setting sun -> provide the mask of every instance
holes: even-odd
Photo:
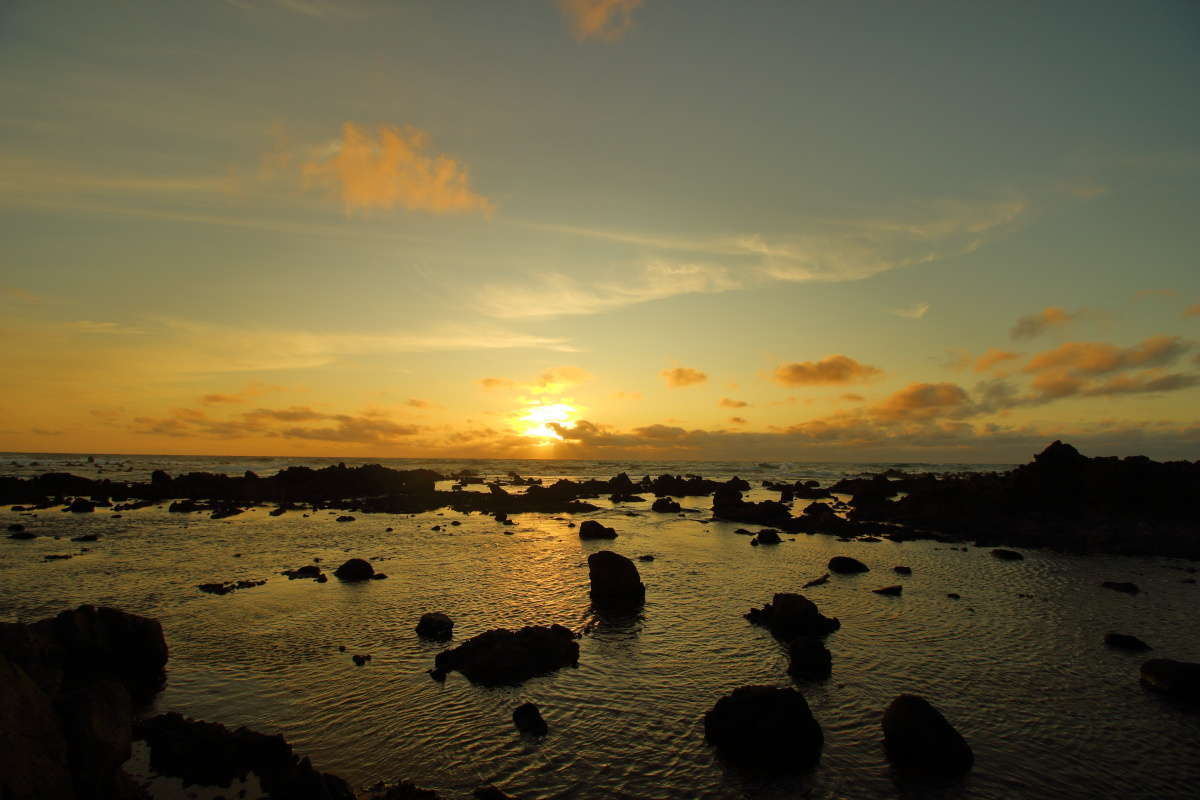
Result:
[[[519,418],[519,422],[527,426],[521,431],[521,435],[533,438],[560,440],[564,439],[550,424],[556,423],[568,428],[573,427],[574,423],[573,416],[578,409],[564,403],[555,403],[531,407],[527,409],[525,415]]]

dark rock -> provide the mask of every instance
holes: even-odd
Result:
[[[952,775],[964,772],[972,766],[974,759],[970,746],[936,708],[919,696],[902,694],[891,703],[884,714],[882,722],[887,754],[896,767],[925,774]]]
[[[370,654],[357,654],[352,656],[353,663],[357,666],[363,666],[373,658]]]
[[[23,670],[0,652],[0,739],[4,745],[0,750],[0,797],[22,800],[37,798],[73,798],[72,778],[68,757],[67,742],[50,697]]]
[[[1131,582],[1123,582],[1105,581],[1100,585],[1104,588],[1110,589],[1119,592],[1129,594],[1138,594],[1140,590],[1136,584]]]
[[[632,613],[644,603],[645,595],[645,587],[635,564],[628,558],[610,551],[605,550],[588,555],[590,591],[593,606],[601,612],[624,613]]]
[[[18,523],[12,523],[7,526],[7,531],[11,533],[19,533],[25,531],[25,525]]]
[[[1001,548],[996,548],[991,551],[991,555],[996,558],[1001,560],[1014,561],[1024,560],[1024,556],[1020,553],[1015,551]]]
[[[809,581],[804,584],[802,588],[810,588],[826,584],[830,577],[830,573],[824,573],[821,577]]]
[[[789,646],[789,666],[788,671],[792,678],[813,680],[827,678],[831,675],[832,665],[832,655],[818,636],[801,636],[792,641]]]
[[[533,703],[525,703],[514,710],[512,716],[514,724],[522,733],[535,736],[545,736],[548,732],[548,726],[541,714],[537,705]]]
[[[438,641],[446,641],[452,638],[454,622],[448,615],[440,612],[429,612],[422,615],[416,627],[417,634],[422,637]]]
[[[1173,698],[1188,701],[1200,701],[1200,663],[1184,662],[1166,659],[1153,659],[1145,662],[1140,669],[1140,681],[1148,687]]]
[[[759,531],[754,540],[755,543],[760,545],[773,544],[779,544],[782,540],[776,530],[767,528]]]
[[[778,772],[794,772],[808,770],[818,762],[823,744],[823,733],[802,695],[794,689],[768,686],[744,686],[720,699],[705,716],[705,736],[723,759],[738,765]]]
[[[1105,644],[1110,647],[1135,652],[1142,652],[1154,649],[1141,639],[1135,636],[1113,632],[1108,632],[1104,638]]]
[[[874,593],[889,596],[901,596],[903,587],[899,585],[893,585],[891,586],[884,587],[877,589],[871,591]]]
[[[822,615],[814,603],[801,595],[792,593],[779,593],[774,595],[772,602],[767,604],[761,609],[752,609],[744,616],[750,623],[767,627],[776,638],[787,641],[800,636],[824,636],[840,628],[840,622],[835,618],[829,618]]]
[[[960,599],[961,596],[957,593],[947,593],[947,598],[956,600]]]
[[[420,788],[408,781],[403,781],[398,784],[387,787],[380,786],[374,787],[367,800],[441,800],[441,796],[435,791]]]
[[[31,540],[37,537],[35,534],[28,531],[23,530],[15,532],[9,534],[8,538],[15,540]]]
[[[580,523],[578,530],[580,539],[590,540],[603,539],[613,539],[617,538],[617,534],[613,528],[604,526],[600,522],[590,519]]]
[[[86,534],[74,537],[70,540],[73,542],[96,542],[100,538],[98,534]]]
[[[638,560],[644,562],[651,562],[655,560],[655,556],[647,554],[645,555],[638,556]]]
[[[240,580],[236,581],[207,583],[199,585],[197,587],[200,591],[212,594],[221,595],[225,595],[237,590],[257,587],[266,584],[265,580]]]
[[[828,564],[828,569],[832,572],[838,574],[856,574],[868,572],[869,568],[865,564],[858,560],[847,556],[836,556],[831,558]]]
[[[552,672],[563,667],[578,665],[579,646],[573,633],[562,625],[530,626],[519,630],[497,629],[477,635],[455,648],[439,653],[435,660],[435,669],[430,673],[439,680],[452,670],[460,670],[471,682],[487,686],[517,685],[530,678]]]
[[[319,565],[311,564],[292,570],[286,570],[281,573],[286,576],[291,580],[300,579],[314,579],[319,580],[324,577]]]
[[[94,512],[97,504],[89,500],[82,498],[76,498],[67,508],[66,510],[73,513],[89,513]]]
[[[475,789],[472,796],[476,800],[517,800],[494,786],[490,785],[488,786]]]
[[[892,569],[898,574],[907,576],[912,574],[912,571],[911,567],[905,566],[896,566]]]
[[[660,497],[654,501],[651,507],[651,511],[662,513],[677,513],[681,511],[681,507],[678,502],[668,497]]]
[[[356,558],[351,558],[338,567],[333,574],[341,580],[348,582],[355,582],[368,580],[372,578],[374,574],[374,570],[370,563],[362,559]]]
[[[341,515],[336,518],[336,522],[342,523],[355,521],[355,517],[351,515]]]

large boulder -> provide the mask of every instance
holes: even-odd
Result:
[[[613,539],[617,538],[617,534],[613,528],[604,526],[598,521],[589,519],[581,523],[578,530],[580,539],[588,540],[603,539]]]
[[[0,653],[0,797],[21,800],[36,798],[62,798],[66,800],[75,797],[67,755],[67,743],[50,698],[21,668]]]
[[[776,593],[771,603],[766,604],[762,609],[751,609],[744,617],[752,623],[767,627],[776,638],[786,641],[802,636],[824,636],[840,628],[839,619],[826,617],[820,613],[815,603],[801,595],[793,593]]]
[[[813,716],[803,696],[796,689],[768,686],[744,686],[721,698],[705,716],[704,722],[706,739],[715,746],[720,757],[734,764],[773,771],[786,772],[802,771],[812,767],[819,759],[823,741],[822,729]]]
[[[832,572],[838,574],[856,574],[868,572],[869,568],[862,562],[854,558],[847,556],[834,556],[828,563],[828,569]]]
[[[972,767],[974,756],[968,743],[934,706],[917,695],[903,694],[894,699],[884,714],[882,724],[887,754],[894,765],[903,770],[927,774],[952,775],[964,772]]]
[[[603,550],[588,556],[590,593],[593,605],[597,610],[618,613],[631,613],[644,604],[645,588],[636,565],[628,558],[611,551]]]
[[[371,579],[375,573],[373,568],[370,563],[362,559],[356,558],[351,558],[345,562],[335,570],[335,576],[344,581],[351,582],[365,581]]]
[[[1141,682],[1148,687],[1175,699],[1190,701],[1200,701],[1200,663],[1185,662],[1166,659],[1150,659],[1143,664],[1140,671]]]
[[[529,626],[516,631],[505,629],[492,630],[473,637],[457,647],[439,653],[435,659],[435,667],[430,674],[436,679],[443,679],[450,671],[459,670],[471,681],[486,686],[517,685],[532,677],[547,674],[563,667],[578,665],[579,646],[573,633],[565,627],[556,624],[551,626]]]

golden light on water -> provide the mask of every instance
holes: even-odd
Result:
[[[524,415],[519,418],[518,425],[522,426],[521,435],[544,440],[542,444],[547,444],[552,440],[560,441],[564,438],[550,424],[557,424],[563,427],[569,428],[574,426],[574,419],[577,409],[567,403],[558,403],[538,405],[527,408]]]

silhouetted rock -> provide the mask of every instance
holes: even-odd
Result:
[[[788,672],[794,678],[802,680],[814,680],[827,678],[831,675],[832,667],[832,655],[821,639],[816,636],[801,636],[792,641],[789,646],[789,663]]]
[[[290,580],[301,579],[315,579],[319,580],[324,577],[319,566],[313,564],[290,570],[284,570],[281,574],[287,576]]]
[[[899,585],[893,585],[872,590],[874,593],[889,596],[901,596],[903,587]]]
[[[598,521],[589,519],[582,522],[579,526],[578,531],[580,539],[590,540],[599,539],[613,539],[617,538],[617,534],[613,528],[604,526]]]
[[[198,589],[202,592],[219,595],[225,595],[237,590],[257,587],[265,584],[266,580],[238,580],[236,581],[207,583],[198,585]]]
[[[1138,594],[1140,590],[1136,584],[1131,582],[1123,582],[1105,581],[1100,585],[1104,588],[1110,589],[1119,592],[1129,594]]]
[[[452,638],[454,622],[448,615],[438,612],[423,613],[415,629],[419,636],[438,641],[446,641]]]
[[[792,593],[776,593],[771,603],[766,604],[762,609],[752,609],[744,616],[750,623],[767,627],[775,637],[786,641],[801,636],[824,636],[840,628],[840,622],[835,618],[828,618],[821,614],[814,603],[801,595]]]
[[[473,795],[474,800],[517,800],[494,786],[490,785],[484,787],[480,787],[474,790]]]
[[[882,724],[888,757],[895,766],[904,770],[930,774],[951,775],[962,773],[972,766],[974,758],[970,746],[936,708],[919,696],[902,694],[890,704],[883,717]]]
[[[838,574],[856,574],[868,572],[869,568],[862,562],[854,558],[847,556],[834,556],[828,563],[828,569],[832,572]]]
[[[70,503],[66,510],[73,513],[93,513],[97,505],[93,502],[83,498],[77,498]]]
[[[824,573],[821,577],[809,581],[804,584],[802,588],[810,588],[826,584],[830,577],[830,573]]]
[[[92,533],[94,534],[86,534],[70,538],[72,542],[78,542],[82,543],[99,541],[100,535]]]
[[[738,765],[780,772],[794,772],[809,769],[818,762],[823,744],[823,733],[802,695],[794,689],[769,686],[744,686],[721,698],[704,717],[706,740],[712,744],[723,759]]]
[[[356,558],[351,558],[345,562],[335,570],[334,574],[341,580],[349,582],[354,582],[368,580],[372,578],[374,574],[374,570],[370,563],[362,559]]]
[[[662,513],[677,513],[681,511],[681,507],[678,502],[668,497],[660,497],[654,501],[651,507],[651,511]]]
[[[372,660],[372,656],[369,654],[357,654],[352,656],[352,661],[357,666],[363,666],[371,660]]]
[[[525,703],[515,709],[512,715],[513,721],[518,730],[525,734],[536,736],[545,736],[548,732],[548,726],[541,714],[537,705],[533,703]]]
[[[455,648],[441,652],[435,658],[435,669],[430,672],[438,680],[451,671],[458,670],[474,683],[490,686],[517,685],[530,678],[578,663],[579,646],[573,633],[565,627],[556,624],[549,627],[531,626],[519,630],[497,629],[477,635]]]
[[[912,574],[912,570],[911,567],[905,566],[896,566],[892,569],[898,574],[907,576]]]
[[[355,517],[351,515],[341,515],[336,518],[336,522],[342,523],[351,522],[355,521]]]
[[[754,539],[754,543],[759,545],[778,544],[782,541],[776,530],[767,528],[759,531]]]
[[[377,786],[372,788],[372,792],[366,800],[441,800],[441,796],[436,791],[420,788],[407,780],[391,786]]]
[[[1105,644],[1112,648],[1125,650],[1135,652],[1142,652],[1154,649],[1141,639],[1135,636],[1113,632],[1108,632],[1104,638]]]
[[[1143,663],[1140,672],[1140,678],[1143,684],[1152,689],[1175,699],[1190,701],[1200,701],[1200,663],[1185,662],[1166,659],[1152,659]]]
[[[996,548],[991,551],[991,555],[996,558],[1001,560],[1014,561],[1024,560],[1024,556],[1020,553],[1015,551],[1001,548]]]
[[[307,758],[300,759],[282,736],[261,734],[243,727],[231,731],[221,724],[188,719],[173,711],[147,720],[138,726],[150,752],[150,767],[157,773],[183,780],[185,784],[215,787],[228,787],[234,779],[244,779],[251,773],[257,775],[263,789],[272,797],[302,798],[306,800],[354,800],[354,792],[346,782],[336,776],[315,770]]]
[[[36,534],[26,530],[14,531],[8,535],[8,539],[19,540],[30,540],[36,538]]]
[[[19,533],[25,531],[25,525],[18,523],[12,523],[7,526],[7,531],[11,533]]]
[[[588,555],[590,591],[593,606],[602,612],[623,613],[631,613],[644,603],[645,595],[645,588],[635,564],[628,558],[610,551],[605,550]]]

